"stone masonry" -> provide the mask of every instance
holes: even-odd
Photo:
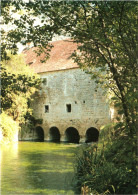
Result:
[[[42,73],[40,74],[41,78],[44,82],[38,96],[36,97],[36,101],[33,107],[36,118],[42,118],[43,122],[42,127],[44,131],[44,136],[45,140],[49,140],[49,129],[52,127],[56,127],[59,129],[61,136],[61,141],[65,141],[65,132],[68,127],[73,127],[77,129],[79,133],[81,140],[79,141],[84,141],[86,132],[91,126],[99,130],[102,125],[104,125],[110,121],[110,114],[109,109],[108,102],[106,102],[106,98],[102,89],[97,89],[96,85],[94,80],[91,80],[90,76],[83,71],[78,68],[74,68],[76,69],[72,69],[52,72]],[[67,112],[67,105],[71,105],[71,112]],[[48,112],[45,111],[47,105],[48,109]]]

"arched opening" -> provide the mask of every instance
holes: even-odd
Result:
[[[36,141],[44,141],[44,132],[42,127],[38,126],[37,128],[36,126]]]
[[[50,141],[56,142],[60,142],[60,133],[57,127],[51,127],[49,131],[50,137]]]
[[[93,142],[97,142],[98,141],[99,133],[99,132],[96,128],[93,127],[89,128],[86,132],[86,138],[85,143]]]
[[[79,143],[80,137],[78,132],[77,129],[74,128],[74,127],[70,127],[66,129],[65,136],[65,141],[69,143]]]

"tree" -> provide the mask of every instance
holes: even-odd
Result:
[[[90,3],[84,4],[85,3],[80,3],[82,7],[80,14],[77,15],[79,21],[76,26],[78,27],[74,33],[77,41],[82,44],[79,47],[81,51],[81,56],[77,56],[76,61],[83,67],[90,72],[95,73],[93,76],[100,79],[99,83],[103,77],[106,82],[106,86],[109,87],[120,101],[119,106],[123,108],[119,113],[123,114],[129,131],[129,135],[133,135],[134,132],[136,132],[136,117],[135,119],[136,111],[136,63],[137,59],[136,44],[136,4],[133,2],[96,2],[94,6]],[[104,75],[98,74],[104,71],[107,73]],[[97,68],[97,72],[93,71],[93,67]]]
[[[2,127],[1,125],[2,138],[2,142],[8,142],[15,141],[15,136],[17,142],[17,133],[26,121],[26,118],[28,118],[28,116],[33,118],[32,115],[32,109],[30,106],[30,104],[33,99],[32,97],[35,93],[39,87],[40,81],[40,80],[37,74],[33,73],[33,72],[25,63],[22,55],[14,55],[8,54],[9,59],[7,59],[2,61],[1,72],[1,108],[2,112],[0,118],[1,116]]]
[[[32,96],[37,90],[39,86],[40,80],[38,76],[26,65],[21,55],[10,55],[9,53],[10,60],[3,60],[2,64],[1,83],[2,87],[1,92],[1,97],[2,95],[1,102],[2,110],[8,115],[12,117],[14,121],[16,121],[21,124],[25,121],[24,117],[28,111],[31,115],[31,110],[32,110],[29,105],[31,100],[32,100]]]

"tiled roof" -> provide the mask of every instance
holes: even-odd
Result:
[[[78,66],[70,57],[73,52],[73,51],[77,49],[77,44],[68,39],[69,40],[63,40],[51,42],[51,43],[54,47],[52,49],[50,53],[50,57],[46,62],[42,63],[41,62],[42,59],[44,59],[45,54],[42,54],[39,56],[34,52],[35,48],[30,48],[29,50],[25,50],[23,53],[25,54],[25,60],[27,64],[30,64],[30,67],[33,68],[36,73],[41,73],[45,72],[62,70],[76,68],[78,68]]]

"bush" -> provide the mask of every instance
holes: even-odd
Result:
[[[105,146],[101,142],[98,147],[95,145],[91,146],[85,145],[81,147],[78,155],[76,155],[75,178],[75,182],[76,194],[80,194],[82,191],[82,194],[136,194],[136,172],[137,174],[136,167],[136,154],[135,149],[136,143],[127,137],[120,136],[112,142],[107,141]]]
[[[18,132],[19,128],[19,126],[17,122],[16,122],[9,116],[4,112],[0,115],[1,121],[1,128],[3,140],[1,141],[12,142],[10,141],[15,141],[15,138]]]

